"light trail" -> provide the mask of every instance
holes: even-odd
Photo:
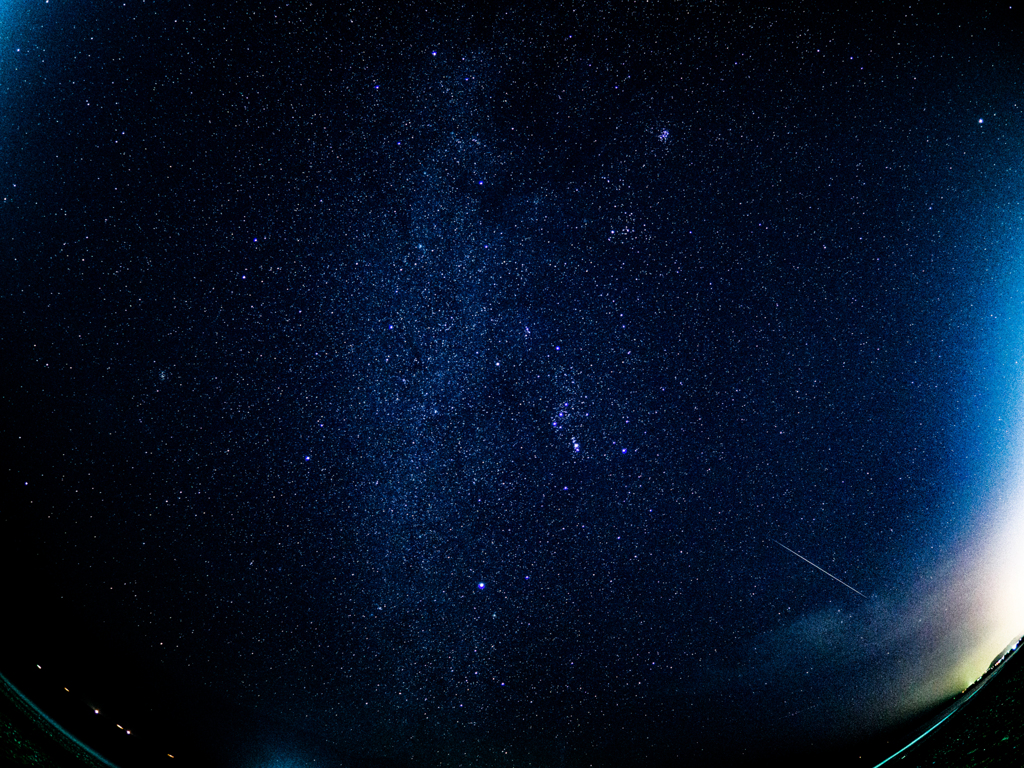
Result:
[[[868,596],[844,582],[835,576],[798,553],[773,539],[769,539],[784,549],[798,557],[839,583],[866,599],[868,598]]]

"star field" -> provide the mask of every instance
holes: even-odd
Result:
[[[766,753],[832,754],[960,691],[1007,642],[1024,608],[995,587],[1015,522],[1019,417],[1021,64],[1012,15],[956,19],[928,5],[885,16],[863,10],[515,6],[466,9],[232,3],[216,10],[138,2],[114,10],[11,3],[0,42],[0,239],[4,261],[2,433],[11,506],[2,521],[9,576],[29,585],[14,615],[47,614],[38,653],[70,666],[53,626],[72,626],[105,654],[124,651],[160,696],[193,701],[201,737],[151,728],[149,741],[182,762],[250,766],[278,758],[341,765],[626,765],[683,759],[730,765]]]

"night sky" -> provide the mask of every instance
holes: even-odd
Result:
[[[1016,9],[985,17],[931,2],[892,11],[703,4],[484,5],[251,3],[78,3],[8,0],[0,3],[0,440],[4,453],[0,538],[7,583],[17,585],[7,624],[34,638],[0,660],[10,667],[40,661],[117,678],[100,659],[132,658],[130,679],[155,697],[124,717],[182,699],[211,736],[192,756],[239,768],[276,765],[625,766],[672,758],[729,762],[768,752],[845,748],[963,690],[1024,627],[1024,50]],[[163,754],[193,737],[153,726],[148,740]]]

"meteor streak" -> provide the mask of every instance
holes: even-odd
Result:
[[[822,568],[793,550],[787,547],[774,539],[769,539],[784,549],[808,563],[834,580],[863,597],[867,599],[867,595],[865,595],[848,584],[847,584]]]

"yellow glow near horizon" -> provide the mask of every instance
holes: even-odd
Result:
[[[985,673],[994,659],[1011,643],[1024,633],[1024,464],[1019,465],[996,480],[997,491],[976,506],[974,527],[966,532],[955,555],[943,570],[930,574],[922,583],[916,599],[902,610],[910,624],[933,625],[940,631],[933,637],[930,652],[920,658],[921,666],[904,681],[904,697],[899,709],[904,716],[944,700],[963,691]],[[1020,455],[1024,458],[1023,440]]]
[[[986,562],[978,565],[983,571],[982,582],[989,596],[989,631],[992,637],[992,657],[1004,649],[1007,644],[1024,633],[1024,471],[1008,497],[1005,508],[998,511],[986,552]]]
[[[1010,471],[1004,475],[1003,490],[986,505],[977,551],[965,554],[965,574],[968,578],[970,599],[974,606],[971,612],[971,641],[962,653],[957,673],[963,689],[984,674],[995,657],[1024,632],[1024,439],[1017,440],[1017,460]]]

